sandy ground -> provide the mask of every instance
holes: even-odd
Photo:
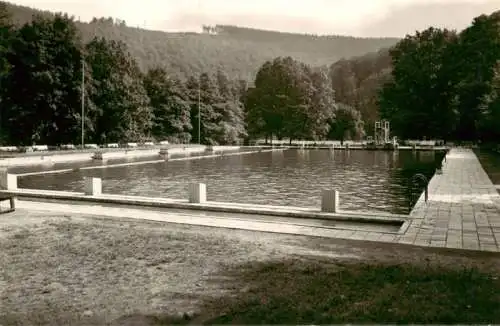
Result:
[[[287,259],[349,261],[369,260],[398,263],[415,262],[460,266],[477,266],[482,269],[500,271],[500,255],[474,252],[463,252],[418,248],[406,246],[285,235],[131,220],[120,220],[82,215],[66,215],[49,212],[18,211],[0,216],[0,325],[104,325],[113,321],[129,315],[144,315],[164,313],[178,315],[195,313],[204,299],[237,294],[248,290],[248,285],[226,275],[228,269],[245,263]]]

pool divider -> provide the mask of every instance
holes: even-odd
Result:
[[[129,159],[145,157],[157,157],[163,159],[167,159],[173,155],[187,155],[203,153],[221,153],[242,150],[277,149],[279,149],[271,146],[216,146],[194,145],[169,145],[165,146],[157,146],[145,148],[121,148],[119,149],[109,148],[80,151],[50,152],[43,152],[32,154],[4,158],[0,158],[0,167],[19,166],[49,165],[60,163],[99,161],[105,161],[111,159]]]
[[[206,186],[202,184],[191,184],[189,188],[188,199],[173,199],[152,197],[132,196],[102,193],[102,180],[98,178],[85,178],[85,192],[76,192],[18,188],[13,178],[7,176],[4,180],[5,190],[0,190],[0,193],[28,199],[39,199],[65,201],[74,201],[150,207],[205,211],[227,213],[252,214],[294,218],[305,218],[344,221],[363,223],[394,225],[399,226],[402,233],[408,225],[408,215],[403,215],[384,213],[343,211],[338,209],[338,192],[334,190],[325,190],[322,195],[322,209],[306,208],[300,207],[263,205],[206,201]],[[325,202],[331,200],[332,194],[337,197],[336,202],[325,207]],[[334,213],[332,207],[336,207]]]
[[[165,162],[170,162],[202,159],[219,157],[222,156],[232,156],[245,155],[266,152],[282,151],[288,148],[260,149],[256,149],[248,151],[230,152],[223,151],[217,152],[213,152],[213,154],[209,154],[210,152],[204,155],[190,156],[186,156],[171,158],[171,156],[166,156],[161,159],[142,161],[121,163],[91,166],[76,168],[71,168],[54,170],[31,172],[15,174],[17,177],[21,177],[39,175],[55,174],[60,173],[64,173],[87,170],[91,170],[113,168],[149,164],[155,164]]]

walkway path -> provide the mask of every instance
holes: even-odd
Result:
[[[265,232],[314,236],[330,238],[392,242],[398,238],[398,227],[392,226],[364,225],[360,230],[360,225],[356,223],[308,219],[309,218],[288,218],[247,214],[210,212],[188,210],[166,209],[155,209],[130,206],[51,202],[39,202],[23,200],[19,200],[17,212],[0,215],[0,227],[28,223],[36,223],[38,218],[47,219],[47,212],[51,213],[54,218],[76,215],[93,215],[97,217],[137,219],[170,223],[194,225]]]
[[[443,167],[443,174],[434,176],[429,183],[429,196],[427,204],[422,195],[410,214],[411,224],[405,234],[399,238],[398,242],[423,246],[440,247],[492,251],[500,251],[500,196],[472,150],[459,148],[450,150]]]

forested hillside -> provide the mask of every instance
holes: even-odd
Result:
[[[367,54],[362,56],[349,59],[343,59],[336,62],[330,66],[329,73],[335,95],[336,101],[346,104],[360,111],[362,118],[365,123],[365,128],[370,134],[374,126],[374,122],[379,119],[378,98],[379,92],[385,83],[389,81],[391,76],[391,57],[388,49],[384,49],[377,52]]]
[[[337,60],[361,55],[394,45],[399,40],[392,38],[358,38],[342,36],[320,36],[283,33],[231,26],[214,26],[218,34],[174,33],[154,31],[128,26],[122,20],[110,18],[100,18],[88,23],[75,22],[86,42],[96,36],[125,43],[143,71],[159,65],[182,79],[205,72],[214,74],[220,68],[232,79],[253,80],[258,69],[266,61],[288,56],[312,66],[329,66]],[[48,12],[42,12],[30,8],[8,4],[8,8],[11,13],[13,22],[19,25],[29,22],[34,14],[53,15]]]

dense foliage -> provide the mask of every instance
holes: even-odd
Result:
[[[6,56],[10,66],[9,70],[2,80],[2,131],[7,132],[8,139],[14,139],[21,144],[67,142],[74,140],[79,131],[77,121],[78,117],[75,113],[75,108],[79,108],[81,64],[82,57],[81,46],[75,27],[64,16],[58,16],[51,20],[38,19],[12,32],[10,39],[10,48]]]
[[[351,106],[360,112],[367,133],[372,133],[374,128],[374,123],[380,118],[378,107],[378,93],[385,82],[389,81],[391,74],[391,58],[388,50],[384,49],[374,53],[369,53],[363,56],[347,59],[340,60],[331,65],[329,73],[335,95],[336,101]]]
[[[2,54],[0,82],[2,86],[0,94],[2,119],[0,123],[3,142],[18,145],[44,144],[53,145],[79,142],[81,138],[82,112],[82,98],[84,99],[85,141],[97,143],[136,141],[142,141],[154,138],[168,139],[178,142],[188,142],[192,137],[192,112],[198,109],[197,93],[200,93],[202,118],[201,128],[203,143],[235,143],[246,135],[243,123],[243,109],[237,93],[245,90],[233,86],[223,71],[214,76],[202,74],[195,84],[185,84],[160,68],[151,69],[145,75],[141,72],[136,61],[128,52],[124,43],[97,37],[85,44],[81,41],[73,20],[63,14],[48,18],[38,16],[28,23],[14,30],[9,24],[9,18],[3,10],[1,23],[3,38],[0,50]]]
[[[423,137],[472,141],[481,140],[487,142],[500,140],[500,116],[499,109],[500,103],[499,84],[500,42],[500,11],[487,16],[483,15],[475,18],[471,26],[458,34],[453,31],[431,28],[407,37],[390,50],[393,68],[390,81],[386,83],[380,93],[380,110],[382,115],[391,120],[393,128],[399,136],[406,138],[419,138]]]

